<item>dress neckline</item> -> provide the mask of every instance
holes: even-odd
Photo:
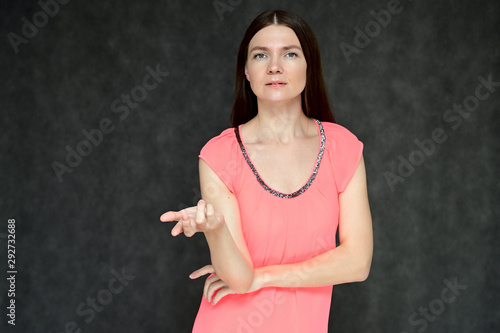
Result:
[[[235,135],[243,155],[248,165],[254,174],[257,180],[260,184],[265,190],[273,195],[281,198],[288,199],[296,197],[303,193],[310,187],[314,180],[317,174],[324,152],[325,148],[326,140],[323,127],[320,121],[314,118],[310,118],[316,122],[319,134],[320,134],[320,148],[317,157],[315,165],[312,173],[305,185],[304,185],[298,190],[292,193],[288,194],[283,193],[275,190],[271,188],[263,181],[255,167],[251,161],[247,153],[244,145],[241,139],[240,134],[240,128],[242,124],[235,127],[234,128]]]

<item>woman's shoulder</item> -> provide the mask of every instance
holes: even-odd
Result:
[[[218,154],[223,154],[232,151],[236,141],[234,132],[234,128],[227,128],[218,135],[209,139],[203,147],[201,151],[204,152],[215,152]]]
[[[335,123],[323,121],[321,123],[324,129],[326,138],[332,140],[338,141],[347,140],[358,140],[355,134],[345,127],[336,123]]]
[[[231,127],[224,130],[218,135],[213,137],[209,139],[206,145],[211,144],[211,145],[218,144],[222,144],[234,141],[235,137],[234,132],[234,128]]]

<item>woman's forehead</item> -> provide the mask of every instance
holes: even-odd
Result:
[[[282,25],[269,25],[256,33],[251,40],[249,44],[249,50],[255,47],[271,48],[278,47],[278,48],[282,47],[295,45],[300,47],[300,42],[297,36],[294,31],[290,28],[286,26]]]

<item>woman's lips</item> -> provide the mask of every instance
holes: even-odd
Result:
[[[286,85],[286,83],[282,82],[270,82],[272,83],[267,83],[266,86],[274,88],[278,88],[282,87]]]

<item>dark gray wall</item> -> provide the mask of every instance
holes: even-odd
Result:
[[[376,25],[371,11],[387,10],[389,1],[220,1],[233,10],[218,14],[212,1],[70,1],[45,21],[40,4],[35,1],[1,1],[1,193],[0,212],[1,330],[8,332],[54,332],[73,331],[72,324],[85,332],[189,332],[201,298],[203,279],[191,281],[187,274],[210,262],[204,236],[171,238],[171,226],[159,223],[161,213],[192,205],[198,198],[197,154],[205,142],[229,126],[237,48],[249,22],[264,9],[282,8],[294,11],[311,24],[322,50],[324,74],[337,120],[363,140],[374,228],[375,250],[371,274],[367,282],[335,286],[330,321],[330,332],[498,332],[500,317],[498,200],[500,83],[500,5],[498,1],[400,1],[386,26]],[[16,326],[7,325],[7,228],[7,219],[16,219]],[[88,154],[64,172],[59,180],[53,168],[54,161],[68,167],[66,146]],[[155,87],[141,88],[148,69],[162,72]],[[139,101],[129,107],[120,96],[133,92]],[[94,310],[86,303],[98,296],[106,305]],[[95,144],[85,146],[83,130],[93,133]],[[370,29],[369,41],[358,36],[355,28]],[[38,22],[37,33],[26,28],[24,19]],[[475,88],[490,77],[495,83],[490,88]],[[129,277],[122,284],[112,279],[123,272]],[[97,134],[99,126],[108,133]]]

